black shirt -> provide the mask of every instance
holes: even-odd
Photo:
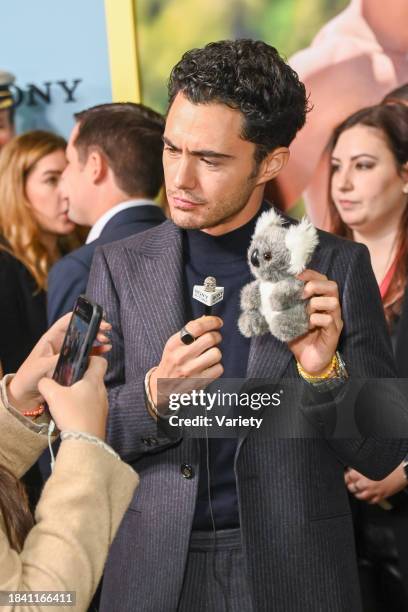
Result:
[[[4,374],[16,371],[31,351],[35,344],[47,329],[46,312],[46,295],[43,290],[39,290],[33,277],[25,266],[16,258],[5,250],[0,250],[0,318],[2,326],[2,331],[0,345],[0,360]]]
[[[184,231],[183,242],[185,269],[185,299],[190,320],[204,315],[204,305],[192,299],[193,285],[202,285],[206,276],[215,276],[218,286],[224,286],[224,300],[213,307],[212,313],[223,319],[224,324],[221,329],[222,341],[219,347],[222,353],[222,364],[224,368],[223,378],[245,378],[249,354],[250,340],[241,335],[237,326],[240,310],[240,294],[242,287],[253,280],[247,262],[247,251],[254,231],[257,218],[261,212],[268,209],[267,205],[263,205],[259,213],[247,224],[229,233],[216,237],[198,230]],[[207,443],[208,445],[208,462],[210,474],[211,503],[216,529],[233,528],[239,526],[238,505],[234,461],[237,443],[236,438],[209,438],[200,440],[200,468],[198,494],[193,525],[194,530],[209,530],[213,528],[209,503],[207,460]]]

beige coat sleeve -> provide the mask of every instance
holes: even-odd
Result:
[[[0,383],[0,464],[6,467],[19,478],[33,465],[47,445],[47,440],[48,420],[44,419],[43,423],[39,425],[17,413],[7,402],[7,396],[5,388],[7,376]]]
[[[62,442],[57,458],[54,472],[46,484],[36,511],[36,524],[27,537],[23,551],[19,554],[10,548],[5,532],[0,527],[0,591],[37,590],[76,591],[76,607],[47,607],[24,605],[15,608],[19,612],[46,610],[51,612],[64,609],[85,612],[101,577],[109,548],[138,483],[138,476],[131,468],[99,446],[83,440],[68,439]],[[28,429],[0,405],[0,462],[8,466],[15,473],[23,473],[36,458],[46,444],[46,437]],[[6,606],[1,609],[10,612],[14,608]]]

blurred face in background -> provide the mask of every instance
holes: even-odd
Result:
[[[6,144],[14,137],[15,133],[14,127],[11,121],[10,114],[10,110],[0,110],[0,150]]]
[[[28,173],[25,184],[26,196],[30,206],[34,219],[38,224],[42,232],[54,235],[65,235],[73,231],[74,227],[74,223],[69,220],[67,212],[68,207],[67,202],[63,197],[60,190],[60,181],[62,173],[66,166],[65,152],[61,149],[53,152],[41,158]]]
[[[356,125],[344,131],[339,137],[332,153],[331,197],[343,222],[353,230],[360,232],[376,232],[391,224],[395,225],[399,220],[407,203],[407,195],[403,193],[403,188],[408,180],[408,168],[400,169],[384,133],[379,129],[363,125]]]
[[[68,210],[69,218],[74,222],[81,225],[93,225],[89,218],[89,208],[93,200],[91,189],[93,183],[91,179],[87,162],[84,163],[80,158],[74,143],[78,134],[79,128],[77,124],[72,131],[67,145],[66,154],[67,164],[62,176],[61,185],[61,190],[68,203]]]

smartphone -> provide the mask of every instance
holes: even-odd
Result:
[[[58,361],[53,375],[53,379],[63,386],[70,386],[82,378],[87,367],[90,353],[98,332],[103,315],[103,310],[101,306],[93,302],[83,295],[77,299],[69,325],[64,340]]]

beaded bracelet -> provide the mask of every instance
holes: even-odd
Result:
[[[299,362],[297,362],[297,368],[299,373],[301,377],[308,381],[316,381],[323,380],[336,377],[338,373],[339,365],[339,361],[338,356],[336,352],[331,361],[331,362],[324,372],[323,374],[317,375],[311,374],[305,371]]]
[[[34,410],[29,410],[22,413],[24,417],[36,418],[44,413],[45,408],[43,404],[39,404]]]

